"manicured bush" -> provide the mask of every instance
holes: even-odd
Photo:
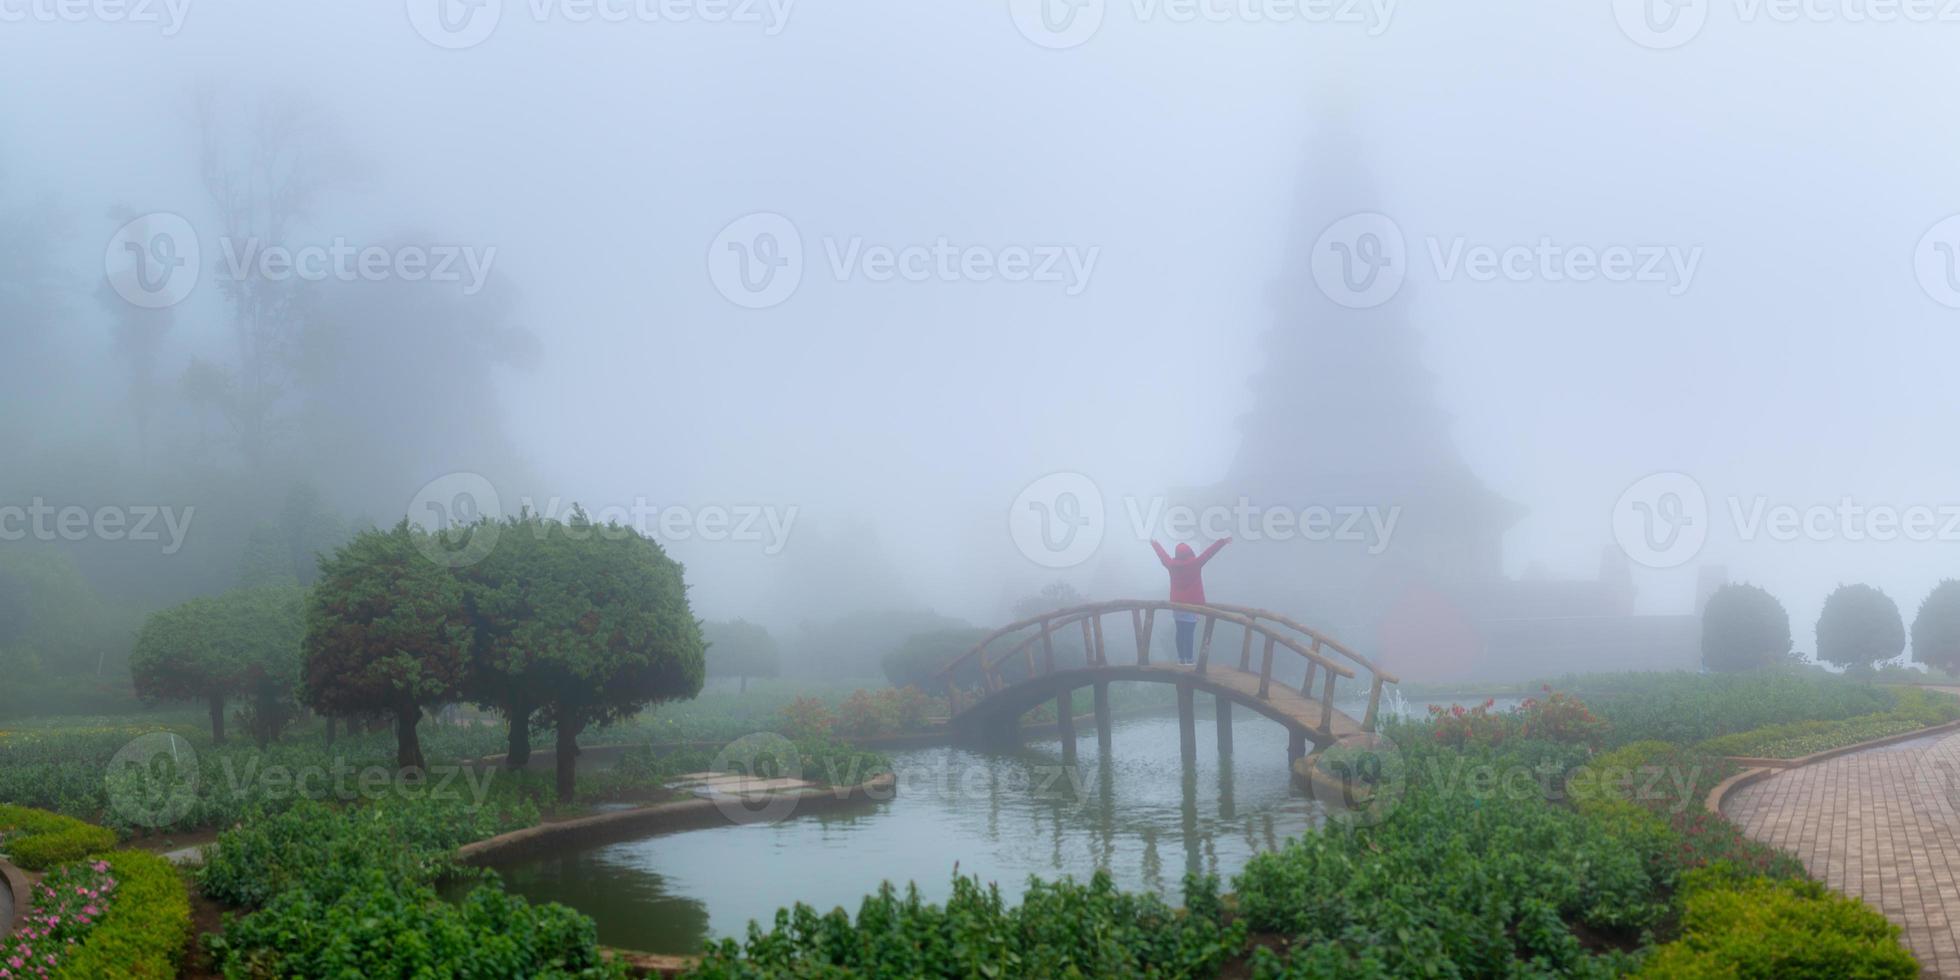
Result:
[[[18,866],[31,871],[44,870],[113,848],[117,841],[115,833],[108,829],[49,812],[17,806],[0,804],[0,849]]]
[[[1948,672],[1960,671],[1960,580],[1947,579],[1939,583],[1921,603],[1911,627],[1912,654],[1914,661]]]
[[[1947,694],[1908,688],[1898,692],[1895,706],[1892,710],[1833,721],[1807,721],[1767,726],[1710,740],[1697,747],[1703,751],[1722,755],[1768,758],[1794,758],[1858,743],[1907,733],[1960,718],[1960,701]]]
[[[1656,949],[1643,966],[1640,976],[1670,978],[1739,977],[1806,977],[1917,978],[1920,965],[1899,942],[1900,929],[1857,899],[1835,895],[1813,881],[1736,880],[1733,869],[1717,867],[1692,875],[1685,881],[1681,938]]]
[[[1817,655],[1820,660],[1857,672],[1869,672],[1879,663],[1893,659],[1903,652],[1905,644],[1904,626],[1897,605],[1881,591],[1869,585],[1856,584],[1837,588],[1827,597],[1816,627]]]
[[[97,978],[174,978],[192,931],[189,897],[180,872],[163,857],[139,851],[119,851],[106,855],[101,862],[118,883],[96,928],[64,962],[54,976],[58,980],[93,980]]]
[[[924,903],[914,886],[901,894],[889,883],[863,901],[854,920],[841,907],[823,915],[805,904],[778,912],[771,930],[752,923],[745,943],[727,939],[710,947],[688,976],[712,980],[784,976],[949,977],[1045,977],[1212,976],[1245,945],[1244,925],[1226,925],[1215,879],[1186,877],[1184,912],[1176,911],[1154,896],[1117,891],[1107,873],[1098,871],[1089,883],[1032,881],[1019,907],[1006,906],[996,885],[983,886],[977,878],[954,878],[952,896],[943,906]]]
[[[829,705],[819,698],[811,697],[799,697],[781,710],[780,725],[782,732],[790,738],[823,737],[830,735],[836,724],[836,718]]]
[[[1790,662],[1793,643],[1789,617],[1781,602],[1762,588],[1745,584],[1729,584],[1721,587],[1709,598],[1702,619],[1701,653],[1704,666],[1713,671],[1738,671]]]

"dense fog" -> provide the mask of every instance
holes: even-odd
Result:
[[[30,654],[52,673],[115,673],[144,614],[273,574],[308,582],[314,559],[359,527],[573,508],[642,527],[684,564],[694,615],[767,623],[798,674],[944,622],[1003,625],[1038,595],[1157,597],[1165,586],[1149,544],[1237,539],[1210,566],[1212,599],[1264,606],[1330,629],[1420,678],[1623,666],[1508,656],[1502,622],[1690,617],[1713,582],[1754,582],[1782,600],[1802,653],[1826,594],[1842,583],[1877,585],[1906,615],[1960,564],[1960,463],[1950,451],[1960,348],[1960,143],[1944,124],[1960,24],[1937,9],[1698,4],[1670,23],[1627,5],[1029,3],[412,1],[405,5],[0,0],[0,450],[0,659]],[[836,625],[867,613],[887,617],[868,635]],[[1628,667],[1694,665],[1629,653]]]

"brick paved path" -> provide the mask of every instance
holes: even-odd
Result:
[[[1931,976],[1960,978],[1960,734],[1932,736],[1836,758],[1771,776],[1731,793],[1723,810],[1753,838],[1794,851],[1811,873],[1835,889],[1861,898],[1904,928],[1904,939]]]

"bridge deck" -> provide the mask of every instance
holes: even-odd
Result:
[[[1017,714],[1064,691],[1101,682],[1138,681],[1188,685],[1197,690],[1224,696],[1236,704],[1248,707],[1290,728],[1318,736],[1322,727],[1322,708],[1318,699],[1301,696],[1297,688],[1274,679],[1264,700],[1259,697],[1260,675],[1212,662],[1201,675],[1195,668],[1171,664],[1116,664],[1060,670],[1016,681],[968,706],[953,719],[955,724],[983,717],[997,717],[1006,712]],[[1332,711],[1331,734],[1335,739],[1363,732],[1363,726],[1338,708]]]

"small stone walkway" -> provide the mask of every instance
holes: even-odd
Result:
[[[1753,838],[1794,852],[1812,874],[1834,889],[1863,899],[1904,929],[1904,938],[1929,976],[1960,978],[1960,734],[1939,734],[1843,756],[1781,772],[1734,791],[1723,810]]]

